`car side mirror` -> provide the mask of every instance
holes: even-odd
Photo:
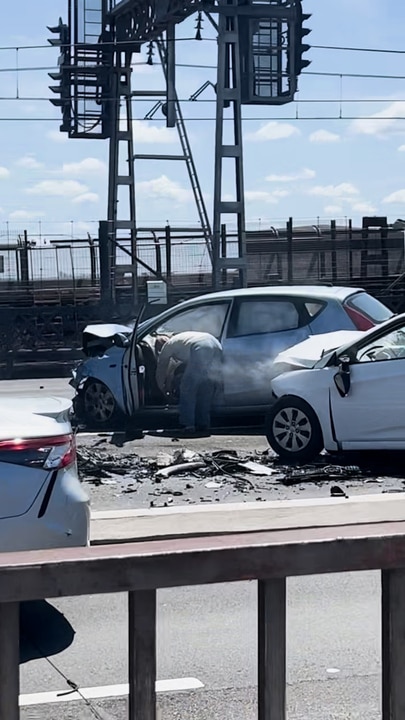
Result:
[[[346,397],[349,393],[351,384],[350,371],[350,358],[347,356],[343,356],[338,358],[339,362],[339,368],[338,372],[334,375],[334,382],[337,389],[341,397]]]
[[[129,344],[129,338],[125,335],[122,333],[116,333],[113,338],[114,342],[114,345],[121,348],[126,348]]]

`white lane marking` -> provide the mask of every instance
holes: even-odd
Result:
[[[65,690],[20,695],[19,700],[20,707],[55,703],[61,703],[81,700],[83,697],[89,700],[124,696],[128,695],[129,689],[128,683],[115,685],[85,688],[80,688],[80,695],[77,691],[69,692]],[[198,678],[187,677],[167,680],[161,680],[156,682],[156,692],[175,692],[199,689],[205,686]]]

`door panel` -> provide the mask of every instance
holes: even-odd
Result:
[[[309,337],[308,326],[302,326],[301,315],[298,307],[292,300],[283,298],[265,299],[257,297],[238,301],[234,306],[228,326],[228,331],[222,343],[224,352],[224,402],[226,406],[245,406],[270,404],[271,396],[272,361],[279,352]]]
[[[405,359],[397,359],[377,362],[365,362],[352,365],[350,371],[351,385],[348,397],[341,397],[333,382],[331,386],[331,394],[332,412],[337,439],[342,445],[342,449],[378,448],[389,442],[391,449],[395,444],[400,449],[405,447]]]

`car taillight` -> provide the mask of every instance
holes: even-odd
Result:
[[[76,446],[74,436],[70,434],[61,436],[51,437],[6,440],[0,441],[0,462],[15,464],[38,468],[43,468],[47,470],[55,470],[67,467],[74,463],[76,459]]]
[[[353,322],[357,329],[362,331],[367,330],[373,327],[375,327],[375,323],[369,318],[364,315],[360,312],[349,305],[345,305],[345,310]]]

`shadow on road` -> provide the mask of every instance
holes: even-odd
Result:
[[[21,604],[20,613],[20,663],[24,663],[34,659],[55,655],[63,651],[72,644],[75,634],[74,629],[62,613],[46,601],[34,601]]]

